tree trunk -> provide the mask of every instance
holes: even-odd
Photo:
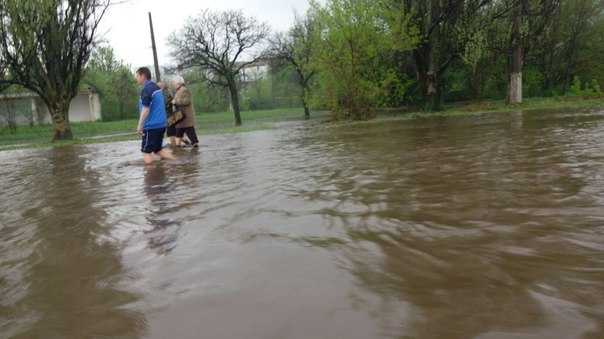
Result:
[[[273,105],[273,107],[277,108],[276,101],[277,83],[275,77],[276,79],[275,71],[274,73],[275,67],[274,63],[269,64],[270,69],[271,89],[271,101]]]
[[[418,65],[418,80],[420,88],[421,103],[426,111],[440,111],[442,108],[442,80],[440,74],[432,70],[427,70],[425,67],[426,65],[417,59],[422,57],[416,57],[416,65]]]
[[[227,86],[228,87],[224,88],[226,99],[227,97],[228,103],[228,111],[233,111],[233,105],[232,98],[229,87]]]
[[[515,6],[511,37],[511,57],[509,65],[509,76],[508,99],[508,104],[521,104],[523,99],[522,96],[522,70],[523,66],[522,53],[522,35],[521,31],[522,21],[522,1],[517,1]]]
[[[430,108],[431,111],[440,111],[442,108],[442,89],[441,84],[442,82],[438,73],[434,72],[429,72],[427,78],[427,104]]]
[[[417,73],[420,90],[421,102],[425,110],[430,111],[438,111],[442,109],[442,97],[443,83],[440,72],[441,64],[441,34],[440,27],[436,26],[431,32],[426,31],[427,37],[427,41],[421,46],[413,52],[414,59],[417,69]],[[426,26],[430,26],[437,21],[439,16],[442,11],[440,1],[438,0],[430,0],[430,10],[427,14],[429,18]]]
[[[414,57],[417,70],[417,76],[420,93],[421,104],[425,107],[428,101],[427,89],[428,87],[427,71],[425,65],[423,61],[423,54],[418,52],[414,52]]]
[[[508,104],[512,105],[517,104],[521,104],[523,100],[522,95],[522,72],[515,72],[510,74],[508,100]]]
[[[303,86],[302,91],[301,98],[304,110],[304,116],[305,120],[309,120],[310,118],[310,113],[308,101],[308,90],[304,87]]]
[[[53,123],[54,132],[54,136],[53,140],[72,140],[73,136],[70,128],[69,119],[69,107],[71,100],[69,99],[61,99],[57,100],[51,105],[50,110],[51,119]]]
[[[236,126],[241,126],[242,124],[240,113],[240,109],[238,99],[238,93],[236,84],[233,80],[231,83],[230,81],[228,87],[235,119]]]

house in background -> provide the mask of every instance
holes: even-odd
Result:
[[[69,113],[69,118],[71,122],[97,121],[102,119],[102,114],[99,93],[91,88],[86,90],[80,90],[70,104]]]
[[[37,94],[30,92],[24,92],[22,93],[14,93],[0,94],[0,118],[4,124],[10,124],[9,119],[17,125],[36,124],[47,124],[51,123],[51,118],[47,107]],[[100,120],[102,117],[100,100],[98,92],[93,89],[84,89],[78,91],[77,95],[72,99],[69,109],[69,122],[88,122]]]
[[[268,63],[262,60],[249,64],[248,64],[241,69],[240,75],[239,79],[241,83],[246,84],[254,82],[267,78],[269,74],[270,68]],[[235,63],[236,67],[243,63]]]
[[[259,60],[259,61],[247,64],[242,68],[238,76],[240,99],[243,101],[249,99],[249,91],[256,90],[259,94],[260,88],[259,86],[261,81],[268,78],[270,74],[270,68],[269,63],[263,60]],[[239,67],[246,62],[236,62],[234,67]],[[232,111],[232,101],[230,104],[230,108]]]

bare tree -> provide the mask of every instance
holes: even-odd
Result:
[[[54,127],[54,140],[71,139],[72,135],[69,124],[69,106],[72,99],[76,96],[78,87],[83,74],[83,69],[97,41],[95,37],[99,23],[110,4],[110,0],[0,0],[0,52],[8,70],[6,78],[0,80],[4,84],[18,84],[38,94],[48,107]]]
[[[240,127],[241,123],[237,84],[236,80],[243,68],[260,60],[262,56],[260,52],[253,53],[253,49],[263,43],[271,31],[266,23],[258,23],[254,17],[245,17],[241,10],[229,10],[221,12],[211,12],[205,9],[196,18],[190,17],[180,32],[173,33],[168,42],[171,47],[171,54],[177,60],[179,69],[199,67],[205,70],[204,78],[212,84],[227,88],[230,94],[236,125]],[[250,58],[243,62],[237,61],[243,57]]]
[[[295,23],[288,33],[277,32],[270,40],[271,45],[266,53],[274,60],[283,64],[287,68],[296,71],[298,83],[301,88],[301,98],[304,109],[306,119],[310,118],[309,102],[310,92],[310,81],[317,71],[315,65],[312,61],[312,57],[315,49],[315,35],[317,31],[316,23],[308,16],[302,17],[296,15]]]

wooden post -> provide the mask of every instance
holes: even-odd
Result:
[[[157,54],[156,45],[155,43],[154,32],[151,13],[150,12],[148,13],[149,19],[150,29],[152,45],[152,49],[154,62],[155,72],[156,82],[162,81],[161,80],[161,79],[158,61]]]

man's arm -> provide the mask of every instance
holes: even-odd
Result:
[[[140,116],[138,125],[136,130],[138,134],[142,134],[142,128],[143,124],[147,117],[150,111],[150,108],[148,107],[142,107],[141,115]]]

